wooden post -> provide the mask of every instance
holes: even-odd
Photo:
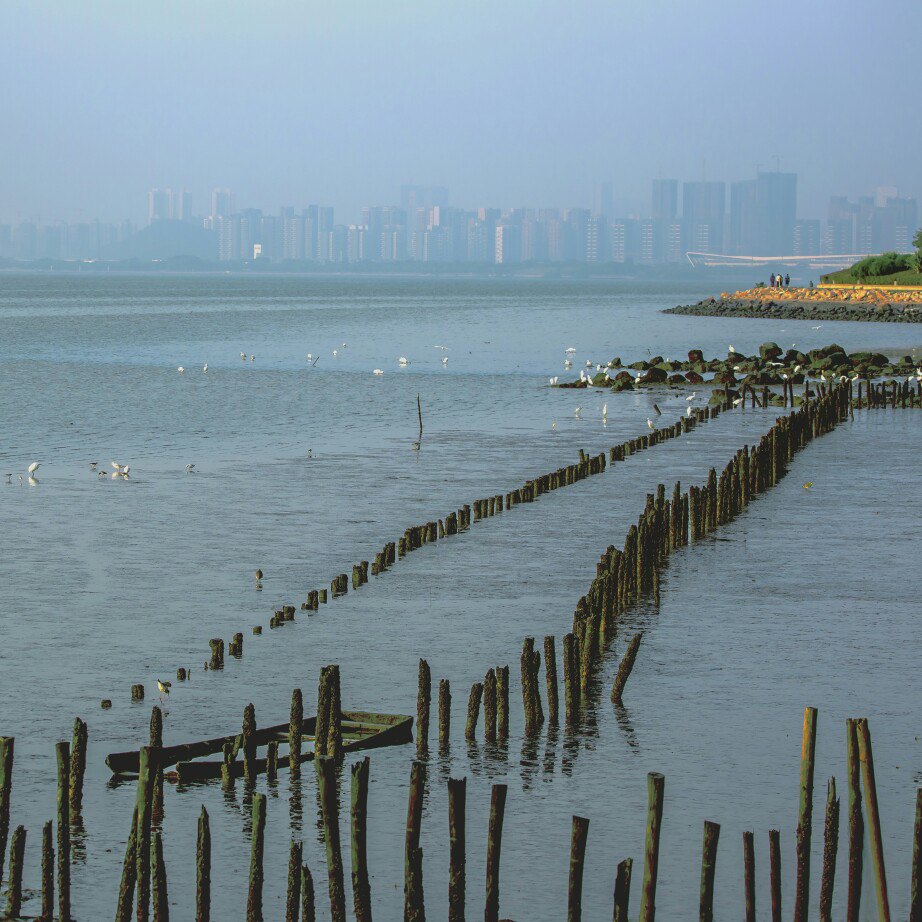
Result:
[[[58,881],[58,906],[59,922],[71,922],[70,903],[70,820],[69,801],[70,745],[65,741],[56,743],[57,767],[57,859]],[[142,920],[139,915],[139,922],[146,922],[146,917]]]
[[[812,828],[812,812],[817,716],[817,708],[807,707],[804,714],[800,778],[800,796],[796,846],[797,864],[795,892],[794,922],[807,922],[809,910],[809,895]]]
[[[425,922],[425,915],[423,881],[423,854],[422,849],[417,847],[413,851],[409,859],[407,890],[407,897],[404,916],[405,922]]]
[[[579,715],[581,692],[579,681],[579,658],[574,634],[568,632],[563,639],[563,662],[566,724],[571,727],[575,726]]]
[[[370,758],[366,757],[352,765],[351,806],[351,836],[352,882],[355,922],[371,922],[372,917],[367,857],[367,807],[370,765]]]
[[[501,853],[502,834],[507,787],[505,784],[495,784],[492,788],[490,816],[489,820],[486,874],[486,887],[485,922],[498,922],[499,912],[500,859]]]
[[[300,885],[303,847],[301,842],[292,840],[290,844],[286,899],[286,922],[299,922],[300,915],[299,908]]]
[[[292,693],[292,699],[290,711],[289,738],[289,770],[291,778],[300,777],[301,772],[300,763],[302,740],[303,714],[303,699],[301,689],[296,687]]]
[[[870,733],[867,718],[861,718],[856,725],[859,756],[861,762],[865,796],[867,804],[872,862],[874,866],[878,908],[879,922],[890,922],[890,913],[880,819],[879,813]]]
[[[22,897],[22,880],[24,856],[26,839],[26,829],[21,825],[15,828],[11,841],[8,895],[6,918],[14,919],[20,915]]]
[[[266,796],[260,793],[252,793],[252,824],[251,857],[246,914],[246,922],[263,922],[264,843],[266,816]]]
[[[756,922],[755,866],[754,847],[754,833],[746,830],[743,834],[744,873],[745,913],[745,922]]]
[[[632,863],[632,859],[628,858],[620,862],[617,867],[614,899],[613,922],[629,922],[629,903]]]
[[[318,781],[323,819],[327,859],[331,916],[333,922],[345,922],[346,917],[344,885],[344,875],[340,841],[335,768],[335,759],[329,756],[321,756],[315,760],[318,771]]]
[[[917,793],[913,843],[913,863],[911,875],[910,904],[910,922],[922,922],[922,870],[922,788],[918,788]]]
[[[624,688],[633,668],[642,637],[643,632],[639,632],[632,639],[625,654],[621,660],[611,694],[611,699],[614,704],[622,704],[622,696]]]
[[[154,922],[169,922],[169,912],[166,870],[163,856],[162,833],[157,829],[152,836],[152,894],[153,916]]]
[[[450,849],[449,853],[450,867],[449,865],[448,914],[449,922],[465,922],[465,885],[466,881],[465,828],[466,778],[458,779],[448,778],[448,810]]]
[[[196,850],[196,917],[195,922],[210,922],[210,879],[211,847],[209,815],[203,804],[199,817]]]
[[[12,773],[14,757],[14,738],[0,736],[0,886],[3,882],[5,857],[9,831]]]
[[[449,679],[441,679],[439,683],[438,708],[439,732],[439,743],[440,749],[444,750],[448,748],[450,738],[451,696]]]
[[[72,816],[79,815],[81,811],[88,736],[87,724],[78,717],[75,718],[72,741],[69,785],[70,791],[70,812]]]
[[[271,740],[267,745],[266,768],[266,775],[267,781],[272,782],[276,781],[278,776],[278,740]]]
[[[411,766],[405,839],[405,882],[404,886],[405,908],[405,917],[410,914],[413,893],[412,864],[413,857],[420,845],[421,824],[423,803],[425,793],[426,771],[426,764],[420,761],[414,761]]]
[[[465,738],[470,741],[476,740],[476,728],[478,721],[483,688],[482,683],[474,683],[471,689],[468,705],[467,720],[465,730]]]
[[[555,639],[552,634],[544,637],[544,653],[548,709],[548,720],[550,725],[555,726],[559,725],[559,708],[557,667],[556,660]]]
[[[643,922],[652,922],[655,918],[655,895],[658,870],[658,862],[661,824],[663,809],[665,778],[661,773],[651,772],[648,776],[648,809],[641,905],[639,919]]]
[[[429,666],[426,660],[420,658],[418,670],[417,720],[416,733],[417,753],[424,754],[428,748],[428,742],[430,715],[431,693],[431,674]]]
[[[578,816],[572,816],[571,844],[568,887],[568,909],[567,922],[581,922],[582,916],[582,892],[585,852],[588,835],[589,819]]]
[[[835,778],[830,778],[828,784],[826,811],[824,829],[824,856],[819,903],[819,915],[821,922],[832,922],[832,908],[838,841],[840,804],[836,792]]]
[[[484,718],[485,740],[491,743],[496,742],[497,734],[497,684],[495,671],[491,668],[486,674],[483,686],[483,704]]]
[[[42,908],[40,918],[42,922],[53,922],[54,912],[54,875],[55,871],[54,838],[53,821],[48,821],[44,824],[42,840],[41,875],[42,887],[41,892]]]
[[[130,922],[132,915],[134,891],[136,883],[137,859],[138,809],[135,805],[124,858],[115,918],[115,922]],[[48,922],[53,922],[53,909],[49,909],[47,916]],[[53,868],[49,872],[53,882]]]
[[[710,821],[705,821],[704,825],[699,910],[699,919],[703,922],[713,922],[713,899],[717,852],[720,829],[720,825]]]
[[[770,885],[772,922],[782,922],[781,860],[780,835],[780,830],[769,830],[770,858]]]
[[[256,770],[256,752],[257,748],[255,736],[257,730],[255,708],[253,704],[249,703],[244,710],[242,729],[242,744],[244,768],[244,779],[247,784],[255,784],[257,775]]]
[[[301,907],[302,911],[301,922],[315,922],[315,905],[313,879],[309,869],[307,865],[302,865],[301,872]]]
[[[507,666],[495,667],[497,682],[497,730],[499,740],[503,741],[508,739],[509,733],[509,667]]]

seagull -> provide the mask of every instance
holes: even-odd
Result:
[[[177,370],[180,374],[184,373],[184,369],[185,370],[183,366],[178,366]]]
[[[731,345],[728,346],[728,352],[730,353],[734,353],[735,355],[736,351],[735,348]]]
[[[41,465],[41,462],[35,462],[31,463],[27,469],[27,473],[31,476]]]
[[[449,357],[445,356],[442,359],[442,363],[443,365],[447,365],[448,363],[448,358]]]
[[[306,359],[310,361],[311,360],[313,359],[313,354],[309,352],[306,356]]]
[[[686,401],[690,403],[696,398],[697,394],[696,392],[693,392],[690,396],[686,397]]]
[[[384,374],[383,370],[379,368],[375,368],[372,373],[376,376],[381,376]]]
[[[246,353],[242,352],[239,353],[241,360],[245,361],[246,359]]]
[[[332,355],[335,357],[338,355],[338,351],[335,349],[332,351]]]
[[[185,467],[186,472],[189,473],[195,473],[195,463],[188,463]]]
[[[568,354],[574,354],[577,350],[573,347],[566,347],[565,352]]]
[[[556,430],[557,428],[557,424],[556,420],[554,421],[552,421],[551,428],[552,430]]]
[[[255,362],[255,356],[256,355],[252,354],[250,356],[250,361],[251,363]]]
[[[607,403],[606,401],[603,405],[602,410],[602,416],[603,420],[607,420]]]
[[[732,401],[734,407],[736,407],[743,403],[743,397],[740,397]]]
[[[650,418],[647,418],[647,423],[648,427],[651,431],[655,431],[655,426],[653,422]]]
[[[581,416],[582,408],[578,406],[575,409],[574,414],[576,418],[581,418]]]
[[[407,366],[409,363],[408,358],[402,356],[398,358],[398,365],[403,366]]]
[[[554,376],[550,378],[549,379],[549,383],[551,386],[555,386],[558,382],[559,378],[558,376]]]
[[[208,363],[206,362],[203,367],[203,373],[207,373],[208,369]]]
[[[342,348],[346,348],[347,347],[347,343],[345,342],[342,343]]]
[[[163,699],[163,695],[170,695],[171,682],[158,679],[157,682],[157,687],[161,694],[160,696],[161,702]]]
[[[564,364],[565,369],[567,369],[572,368],[572,364],[573,364],[571,360],[567,359]]]
[[[116,472],[120,473],[124,470],[128,469],[127,467],[122,465],[118,462],[114,460],[111,461],[111,466]]]
[[[592,368],[593,362],[590,360],[586,360],[586,367]]]

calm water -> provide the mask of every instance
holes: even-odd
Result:
[[[661,353],[752,351],[764,339],[805,349],[830,342],[903,354],[920,345],[922,329],[896,326],[674,317],[657,311],[721,289],[720,280],[694,285],[582,282],[284,278],[0,276],[0,474],[13,473],[11,485],[0,482],[0,630],[0,733],[17,736],[13,821],[28,826],[26,886],[37,887],[40,824],[54,815],[53,742],[69,736],[74,714],[90,722],[90,747],[83,822],[72,883],[78,920],[111,917],[135,790],[108,786],[104,755],[145,742],[155,679],[195,666],[191,683],[174,687],[165,720],[168,744],[235,730],[248,700],[262,723],[286,721],[292,686],[304,688],[306,712],[313,712],[319,668],[341,663],[344,706],[414,714],[418,657],[453,684],[452,752],[432,757],[422,840],[429,918],[446,916],[448,776],[468,776],[468,906],[473,917],[481,909],[490,784],[509,784],[502,864],[501,914],[520,920],[564,916],[571,815],[591,818],[584,896],[587,919],[609,916],[615,864],[634,856],[638,907],[648,770],[663,771],[667,781],[658,907],[668,920],[696,916],[702,820],[722,823],[716,897],[721,918],[739,918],[742,902],[741,832],[756,830],[760,918],[767,918],[768,828],[782,829],[787,914],[792,904],[801,717],[805,704],[819,706],[814,902],[817,897],[825,778],[834,774],[844,795],[844,717],[871,717],[894,918],[906,917],[913,803],[922,774],[918,718],[918,601],[922,595],[916,540],[921,428],[909,413],[861,414],[799,455],[788,478],[713,539],[674,556],[665,575],[660,611],[636,611],[609,653],[600,681],[608,689],[625,641],[639,624],[647,633],[626,695],[628,714],[615,714],[604,692],[580,740],[547,736],[524,748],[517,665],[523,636],[564,635],[601,551],[620,542],[656,483],[695,482],[769,427],[771,414],[730,414],[595,477],[414,554],[358,593],[257,639],[249,634],[281,602],[296,602],[413,525],[572,461],[581,447],[594,452],[643,432],[655,398],[670,421],[684,411],[685,399],[556,391],[544,387],[574,346],[574,365]],[[164,833],[174,919],[191,918],[195,818],[203,802],[212,816],[215,918],[242,919],[249,854],[247,800],[211,785],[167,793]],[[413,746],[372,752],[369,849],[377,918],[400,918],[406,791]],[[314,776],[309,770],[293,789],[285,772],[268,790],[266,913],[279,917],[289,837],[301,837],[317,886],[320,919],[329,917]],[[469,685],[500,662],[512,665],[513,736],[507,751],[468,748],[462,738]],[[245,633],[245,657],[216,675],[201,672],[209,637]],[[130,463],[131,481],[99,480],[87,464]],[[17,476],[35,459],[43,463],[36,486],[19,485]],[[423,448],[415,453],[417,393],[424,409]],[[147,684],[147,703],[129,703],[133,682]],[[267,574],[261,593],[253,588],[255,567]]]

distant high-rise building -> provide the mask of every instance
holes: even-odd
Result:
[[[807,220],[802,219],[795,222],[793,236],[793,246],[792,253],[796,256],[807,256],[818,255],[821,251],[821,225],[818,219]]]
[[[758,171],[756,179],[731,183],[730,227],[728,252],[738,255],[776,256],[790,255],[793,249],[796,214],[796,190],[797,176],[793,173],[769,172]]]
[[[192,198],[191,193],[187,190],[180,190],[175,195],[175,212],[173,216],[180,221],[189,222],[192,220]]]
[[[726,187],[724,182],[697,181],[683,183],[683,210],[682,221],[684,228],[685,251],[723,253],[723,231],[725,216]]]
[[[610,252],[609,233],[609,223],[601,213],[591,215],[586,225],[586,249],[584,258],[590,262],[603,262],[608,261]]]
[[[674,179],[657,179],[652,181],[652,218],[656,221],[660,221],[669,224],[675,222],[678,212],[678,182]]]
[[[228,188],[216,188],[212,190],[211,203],[211,218],[228,217],[236,212],[234,193]]]
[[[496,226],[495,231],[495,264],[507,264],[520,262],[521,253],[520,229],[517,225],[504,223]]]
[[[610,223],[614,218],[614,206],[613,187],[611,182],[601,182],[596,184],[594,191],[592,213],[601,216],[606,224]]]
[[[174,197],[171,189],[163,189],[155,188],[150,190],[149,194],[148,213],[148,224],[158,220],[171,220],[174,216]]]
[[[402,185],[400,191],[401,200],[400,204],[402,209],[409,215],[419,208],[431,208],[435,206],[446,206],[448,202],[448,188],[441,186]]]
[[[641,234],[638,220],[633,218],[626,218],[615,221],[611,227],[611,261],[619,263],[635,262],[640,258]]]

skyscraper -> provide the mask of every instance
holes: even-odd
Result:
[[[149,194],[148,217],[148,224],[158,220],[168,220],[174,218],[174,210],[173,193],[171,189],[163,189],[155,188],[150,190]]]
[[[726,190],[725,182],[683,182],[683,226],[686,251],[719,253],[723,252]]]
[[[448,188],[441,186],[402,185],[400,189],[401,201],[401,208],[409,215],[413,214],[417,208],[430,208],[434,206],[446,206],[448,202]]]
[[[674,179],[657,179],[652,181],[652,217],[654,221],[661,221],[667,224],[674,222],[677,216],[677,198],[678,182]]]
[[[211,205],[211,215],[212,219],[220,217],[227,217],[235,213],[235,200],[234,193],[228,188],[216,188],[212,190]]]
[[[180,190],[175,195],[175,214],[172,216],[181,221],[188,222],[192,220],[192,200],[191,193],[187,190]]]
[[[738,255],[776,256],[790,255],[793,251],[796,214],[796,193],[797,177],[795,173],[768,172],[758,171],[756,179],[731,183],[730,228],[729,252]]]
[[[594,191],[592,213],[601,217],[606,225],[614,219],[614,210],[613,187],[611,182],[601,182],[596,184]]]

